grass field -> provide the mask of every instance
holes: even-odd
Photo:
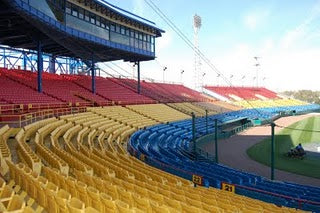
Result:
[[[304,131],[294,130],[288,129],[284,129],[278,133],[275,137],[275,167],[278,169],[287,171],[311,177],[320,178],[320,159],[319,157],[307,155],[303,160],[299,159],[294,159],[286,157],[285,154],[293,147],[300,143],[303,145],[304,144],[315,142],[320,142],[320,117],[311,117],[298,122],[291,125],[290,128],[306,130]],[[271,140],[272,139],[268,138],[249,148],[247,152],[250,158],[263,164],[270,166],[270,160]]]

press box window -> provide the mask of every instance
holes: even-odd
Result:
[[[88,22],[90,21],[90,13],[87,11],[85,11],[85,21],[89,21]]]
[[[93,24],[97,23],[96,22],[96,16],[95,15],[91,13],[90,16],[90,22]]]
[[[96,18],[96,25],[99,26],[100,26],[100,17],[98,15]]]
[[[113,24],[110,25],[110,30],[114,32],[115,32],[115,25]]]
[[[68,3],[66,5],[66,12],[67,14],[71,14],[71,5],[72,4]]]
[[[84,19],[84,10],[81,8],[79,8],[79,17],[80,19]]]
[[[105,25],[106,21],[106,20],[102,18],[101,19],[101,26],[102,28],[106,28],[106,23]]]
[[[76,17],[78,17],[78,8],[76,6],[72,5],[72,15]]]

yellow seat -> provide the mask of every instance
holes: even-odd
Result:
[[[151,205],[152,212],[159,213],[168,213],[170,212],[168,208],[167,207],[162,205],[161,206],[157,205],[159,204],[151,200],[150,203],[150,207]]]
[[[133,207],[134,206],[134,202],[133,197],[131,193],[124,190],[123,188],[119,187],[117,189],[119,195],[119,199],[123,201],[128,204],[129,204],[130,207]]]
[[[13,190],[10,186],[6,185],[0,192],[0,198],[1,200],[5,199],[7,200],[11,199],[14,195],[14,191]]]
[[[56,195],[55,198],[56,204],[57,202],[58,208],[60,213],[68,213],[68,210],[67,203],[71,198],[71,194],[64,190],[65,189],[60,189]]]
[[[88,207],[84,209],[86,210],[83,212],[88,213],[98,213],[102,211],[95,210],[97,209],[90,207]]]
[[[183,202],[179,203],[181,204],[182,211],[186,213],[197,213],[204,212],[199,209],[199,208],[192,206],[191,206]]]
[[[224,210],[216,206],[205,204],[207,203],[202,203],[202,209],[203,209],[209,212],[216,213],[223,213],[224,211]]]
[[[116,200],[115,203],[116,206],[119,213],[133,213],[134,211],[130,209],[130,208],[129,204],[126,203],[120,200]]]
[[[25,208],[25,204],[26,205],[24,200],[18,195],[14,195],[10,200],[7,207],[7,211],[23,210]]]
[[[174,199],[178,201],[185,202],[186,200],[184,195],[177,194],[175,193],[171,193],[171,197]]]
[[[89,199],[90,206],[91,206],[97,210],[101,212],[102,210],[103,212],[103,204],[101,202],[99,192],[96,188],[90,187],[87,188],[87,192]]]
[[[4,179],[2,178],[0,178],[0,190],[1,190],[5,187],[6,183]]]
[[[86,206],[89,206],[89,198],[87,194],[87,185],[84,183],[80,181],[77,181],[75,185],[76,187],[78,198],[85,203]]]
[[[100,197],[103,207],[103,212],[115,212],[117,208],[116,207],[115,202],[113,201],[111,196],[107,194],[103,193],[100,193]]]
[[[67,204],[67,206],[69,210],[70,213],[83,213],[85,210],[85,205],[82,201],[77,198],[71,198]]]
[[[117,188],[116,186],[106,182],[104,182],[104,191],[111,196],[112,196],[113,200],[114,200],[118,199],[118,195]]]
[[[181,206],[180,201],[175,200],[170,198],[164,197],[164,204],[168,206],[178,210],[180,211],[182,210]]]
[[[169,190],[161,189],[163,188],[158,188],[158,192],[162,195],[166,197],[171,197],[171,192]]]
[[[76,184],[76,179],[72,177],[68,176],[66,180],[66,182],[68,189],[65,191],[68,191],[71,195],[73,197],[78,197],[78,196],[75,184]]]
[[[148,190],[144,188],[142,188],[138,186],[135,185],[134,188],[134,192],[142,197],[148,197]]]
[[[23,213],[34,213],[35,212],[32,207],[28,206],[27,206],[23,209]]]
[[[186,198],[186,202],[187,204],[198,208],[202,208],[202,202],[197,200],[189,199],[191,198]]]
[[[146,212],[150,212],[151,210],[150,202],[149,200],[145,198],[141,198],[140,196],[136,195],[133,196],[134,200],[135,207],[137,207],[137,208]]]
[[[45,186],[43,183],[42,186],[40,182],[38,182],[35,186],[37,193],[37,197],[35,198],[37,202],[40,206],[45,207],[46,205],[47,200],[46,197],[45,189],[42,187],[46,187]]]
[[[162,205],[164,202],[164,196],[160,194],[155,193],[151,191],[148,191],[149,197],[151,199],[156,202],[160,205]]]

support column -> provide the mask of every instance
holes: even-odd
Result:
[[[49,73],[51,73],[55,74],[56,73],[56,69],[55,64],[56,56],[52,55],[50,58],[49,65]]]
[[[93,58],[92,56],[91,66],[90,70],[91,68],[92,83],[92,93],[94,94],[96,93],[96,89],[95,74],[95,70],[94,66],[95,68],[95,63]]]
[[[38,40],[37,45],[37,63],[38,79],[38,92],[41,93],[42,93],[42,80],[43,64],[42,48],[42,44],[40,40]]]
[[[4,68],[8,68],[6,66],[6,52],[4,47],[3,49],[3,56],[4,64]]]
[[[138,61],[137,63],[136,61],[137,69],[137,78],[138,82],[136,83],[138,83],[137,86],[137,91],[139,95],[141,92],[140,77],[140,61]]]
[[[195,115],[192,111],[192,136],[193,148],[193,152],[195,156],[195,162],[197,159],[197,155],[196,140],[196,134],[195,130],[196,132],[195,125]]]
[[[274,135],[275,131],[275,123],[272,122],[271,125],[271,180],[274,180],[274,160],[275,144],[275,139]]]
[[[206,126],[206,134],[208,134],[208,111],[206,108],[205,112]]]
[[[219,163],[218,156],[218,121],[219,120],[215,119],[215,159],[216,163]]]
[[[27,69],[27,59],[26,52],[23,51],[23,70],[26,71]]]

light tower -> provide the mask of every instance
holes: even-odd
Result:
[[[196,53],[199,51],[199,40],[198,36],[200,29],[202,25],[202,21],[200,16],[196,14],[193,16],[193,20],[194,38],[194,45],[196,49],[195,51],[194,60],[194,80],[195,84],[194,86],[196,91],[201,91],[201,80],[202,76],[201,71],[201,60],[199,54]]]
[[[256,74],[255,78],[256,82],[256,87],[259,87],[259,77],[258,79],[259,75],[259,68],[260,64],[258,60],[260,57],[255,56],[254,58],[256,63],[255,64],[256,70]]]

